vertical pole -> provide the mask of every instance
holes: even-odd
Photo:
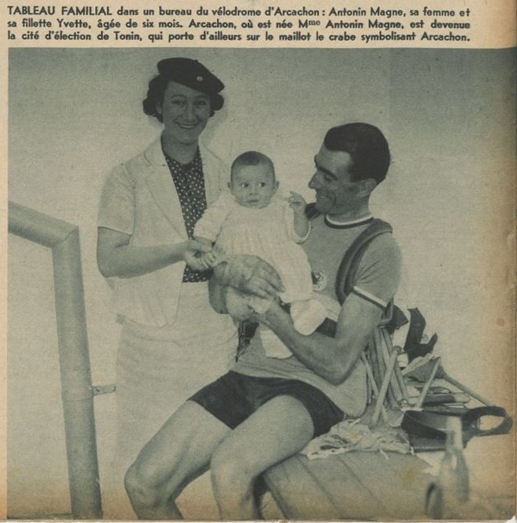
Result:
[[[97,461],[93,393],[89,356],[80,250],[79,234],[76,228],[67,238],[53,247],[53,263],[57,327],[62,391],[72,515],[76,519],[98,519],[102,517],[99,477]]]

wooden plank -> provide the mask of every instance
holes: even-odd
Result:
[[[378,496],[371,490],[365,487],[362,477],[351,470],[346,461],[341,459],[342,454],[321,459],[310,461],[306,459],[305,464],[307,469],[316,479],[325,493],[339,509],[341,519],[374,519],[376,515],[384,512],[384,506]]]
[[[310,461],[304,456],[299,455],[285,461],[269,470],[265,476],[266,483],[279,507],[287,518],[292,519],[328,520],[333,519],[373,519],[375,515],[383,513],[383,506],[370,490],[364,488],[362,481],[336,456],[323,459]]]
[[[379,349],[386,366],[388,367],[393,352],[393,348],[391,343],[391,339],[384,337],[384,329],[378,329],[375,334],[375,342],[378,346]],[[403,397],[399,384],[396,377],[395,373],[393,373],[390,380],[391,388],[391,392],[394,402],[391,406],[396,409],[398,403]],[[398,362],[396,362],[396,366],[398,366]]]
[[[410,455],[404,455],[391,452],[384,455],[377,452],[352,452],[338,456],[347,467],[349,471],[357,476],[366,490],[368,490],[380,500],[385,512],[375,514],[375,518],[385,518],[404,519],[421,518],[425,516],[425,494],[431,478],[423,472],[429,466],[417,457]]]
[[[402,374],[401,369],[398,362],[394,369],[396,378],[400,388],[404,401],[409,402],[409,397],[403,375]],[[381,329],[381,333],[385,341],[385,343],[390,349],[390,351],[394,349],[392,342],[392,338],[386,329]]]
[[[300,455],[296,455],[273,467],[264,473],[264,478],[267,486],[276,502],[286,518],[293,519],[324,519],[329,520],[342,519],[339,509],[325,493],[325,489],[315,478],[301,461],[307,459]]]
[[[367,352],[367,356],[370,360],[370,362],[375,379],[376,384],[378,389],[380,388],[382,381],[383,372],[381,372],[380,363],[378,360],[377,353],[373,339],[372,335],[372,339],[369,344]]]
[[[415,456],[388,453],[389,460],[379,453],[369,452],[352,452],[317,460],[309,461],[305,456],[297,455],[270,469],[265,475],[266,484],[287,519],[325,520],[340,519],[403,519],[424,517],[424,504],[426,488],[431,478],[423,473],[427,465]]]

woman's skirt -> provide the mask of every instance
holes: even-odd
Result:
[[[117,402],[117,438],[116,457],[114,465],[115,480],[121,487],[123,475],[140,451],[181,404],[199,389],[224,374],[235,360],[237,345],[236,328],[229,316],[216,314],[209,304],[207,283],[189,283],[182,285],[178,308],[178,315],[174,325],[159,328],[140,325],[127,319],[124,320],[118,353],[116,390]]]

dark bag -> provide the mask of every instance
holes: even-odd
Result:
[[[451,408],[440,411],[420,410],[410,410],[405,412],[401,427],[407,432],[411,445],[415,452],[420,452],[444,450],[446,445],[446,433],[447,417],[452,416],[461,417],[464,448],[473,437],[480,437],[501,434],[508,434],[514,422],[504,408],[496,406],[484,406],[465,410],[456,410]],[[482,420],[489,417],[501,418],[501,422],[496,426],[484,429],[480,427]]]

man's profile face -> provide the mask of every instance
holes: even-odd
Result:
[[[361,182],[352,182],[350,170],[352,166],[352,158],[348,153],[340,151],[330,151],[323,145],[314,158],[316,171],[309,183],[309,188],[316,190],[316,198],[315,207],[319,212],[337,216],[352,211],[358,204],[358,194]]]

